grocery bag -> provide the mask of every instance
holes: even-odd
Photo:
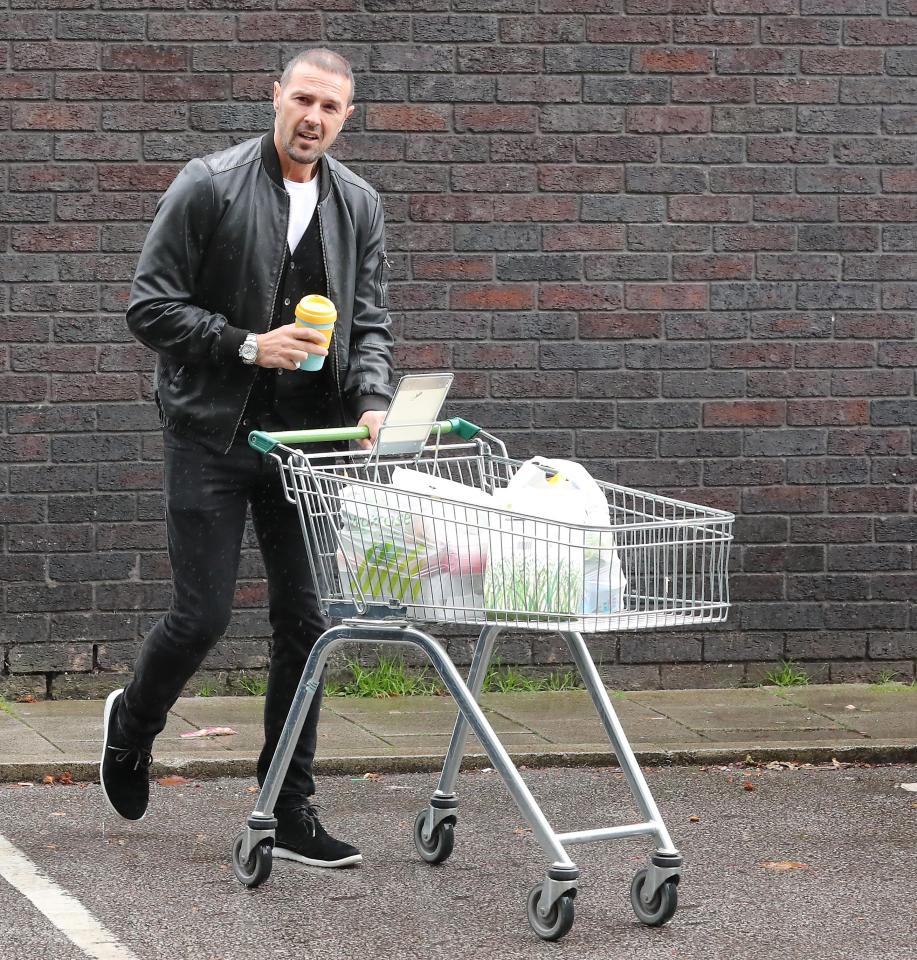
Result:
[[[375,486],[352,484],[341,489],[340,496],[340,526],[338,530],[338,566],[345,595],[356,596],[363,595],[366,599],[385,601],[414,599],[420,596],[420,578],[430,565],[429,549],[423,538],[415,536],[412,498]]]
[[[388,487],[351,485],[341,491],[338,567],[345,596],[357,597],[361,594],[368,600],[401,601],[417,619],[454,620],[460,611],[483,606],[483,572],[487,548],[481,545],[481,531],[488,529],[492,496],[477,488],[420,471],[400,467],[394,469]]]
[[[491,535],[483,586],[488,619],[503,621],[537,619],[543,616],[574,618],[581,614],[612,613],[620,609],[625,585],[613,532],[611,528],[605,493],[581,464],[565,460],[534,458],[522,464],[505,488],[494,494],[495,504],[519,518],[505,518],[497,533]]]

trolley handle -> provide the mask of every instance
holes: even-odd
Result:
[[[365,439],[370,435],[368,427],[348,427],[313,429],[309,430],[272,432],[253,431],[249,434],[248,442],[251,447],[262,453],[271,453],[277,445],[346,441]],[[481,432],[481,428],[461,418],[456,417],[433,424],[432,430],[441,434],[454,433],[464,440],[472,440]]]

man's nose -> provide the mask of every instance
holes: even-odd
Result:
[[[311,107],[306,110],[304,117],[304,122],[311,128],[318,128],[320,125],[320,110],[316,107]]]

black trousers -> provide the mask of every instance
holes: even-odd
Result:
[[[258,780],[263,783],[308,654],[328,623],[321,614],[296,507],[285,499],[276,462],[251,449],[242,436],[226,455],[214,454],[192,440],[164,430],[164,480],[169,554],[172,568],[173,590],[170,608],[145,638],[118,712],[119,733],[130,743],[150,745],[166,724],[167,715],[185,685],[229,626],[248,505],[267,572],[272,643],[264,719],[265,744],[258,761]],[[279,807],[314,794],[312,771],[321,694],[319,690],[310,708],[278,801]]]

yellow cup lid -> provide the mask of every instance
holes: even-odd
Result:
[[[300,300],[295,309],[295,315],[297,319],[316,324],[330,324],[336,320],[336,308],[331,300],[321,295],[314,294],[305,297]]]

